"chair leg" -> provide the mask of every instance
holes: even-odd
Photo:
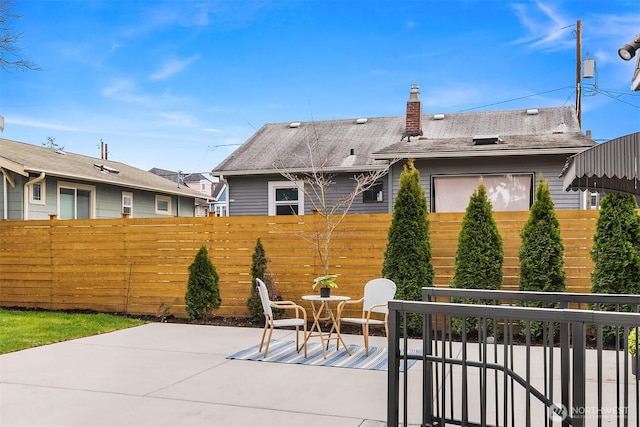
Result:
[[[262,336],[260,344],[259,351],[262,351],[262,349],[266,333],[267,329],[269,325],[267,319],[265,319],[265,327],[264,327]]]
[[[369,335],[369,330],[368,325],[364,324],[363,325],[363,332],[365,347],[365,355],[368,356],[369,354],[369,339],[368,341]]]
[[[303,344],[304,350],[304,357],[307,358],[307,328],[306,324],[304,324],[303,329],[303,334],[304,340],[302,346]]]
[[[273,329],[274,328],[270,325],[269,329],[269,333],[267,342],[264,354],[265,359],[267,356],[268,351],[272,335]]]

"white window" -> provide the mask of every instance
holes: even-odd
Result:
[[[219,204],[215,205],[215,215],[219,217],[224,217],[228,216],[227,206],[222,204]]]
[[[94,218],[95,206],[95,187],[70,183],[58,182],[58,217],[61,219],[83,219]]]
[[[432,211],[437,212],[465,212],[470,198],[481,182],[485,185],[488,197],[491,202],[494,211],[515,211],[530,210],[533,196],[532,190],[533,174],[505,174],[503,175],[451,176],[441,176],[433,178],[433,196]]]
[[[155,199],[156,210],[156,214],[163,215],[171,215],[171,197],[157,195]]]
[[[30,199],[30,203],[42,205],[46,204],[45,199],[45,195],[46,191],[45,187],[45,183],[46,182],[42,181],[31,185]]]
[[[268,213],[270,216],[279,215],[304,215],[304,201],[303,182],[294,183],[287,181],[275,181],[268,183],[269,194],[268,195]]]
[[[133,193],[129,192],[122,192],[122,213],[125,214],[132,215],[133,209]]]
[[[585,191],[584,193],[585,199],[585,208],[588,210],[596,210],[600,209],[600,204],[601,194],[596,192]]]

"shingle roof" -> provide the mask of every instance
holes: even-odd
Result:
[[[7,169],[25,176],[30,172],[37,173],[45,172],[47,175],[83,181],[108,184],[126,188],[137,189],[194,198],[201,198],[202,194],[185,186],[178,187],[176,183],[149,172],[121,163],[52,149],[0,138],[0,167]]]
[[[455,113],[444,114],[444,118],[436,120],[434,114],[422,114],[422,137],[405,138],[405,116],[368,118],[364,124],[358,124],[356,119],[303,122],[297,127],[291,127],[289,123],[268,124],[264,126],[232,154],[215,168],[212,173],[219,175],[239,175],[277,172],[277,167],[293,172],[309,170],[309,157],[307,141],[316,143],[316,159],[327,159],[324,169],[336,171],[366,170],[385,163],[385,159],[401,158],[512,155],[525,155],[551,153],[575,154],[596,143],[581,133],[576,114],[572,107],[542,108],[535,111],[519,110]],[[500,141],[493,145],[473,146],[474,135],[499,135]]]

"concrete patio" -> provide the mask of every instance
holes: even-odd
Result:
[[[130,329],[29,349],[0,356],[0,426],[295,426],[380,427],[386,425],[387,409],[387,371],[380,371],[235,360],[225,359],[228,355],[258,343],[262,332],[260,328],[240,328],[161,323],[152,323]],[[409,369],[409,425],[420,425],[422,363],[418,362]],[[534,425],[544,425],[548,415],[532,406]],[[274,340],[294,340],[294,331],[274,330]],[[615,383],[605,379],[605,396],[615,396]],[[344,335],[347,344],[362,345],[362,336]],[[371,346],[387,346],[386,338],[371,337]],[[608,359],[606,376],[615,375],[613,361]],[[596,360],[588,355],[587,365],[592,367]],[[604,420],[606,425],[615,425],[614,417]],[[630,414],[632,426],[637,416],[635,409]],[[586,425],[597,425],[594,417],[587,420]],[[418,348],[420,341],[410,341],[410,347]],[[472,412],[477,414],[478,401],[473,404]],[[539,367],[531,366],[532,371],[538,376]],[[456,380],[454,394],[461,393]],[[635,388],[630,402],[635,401]],[[590,378],[589,382],[596,383],[597,378]]]
[[[268,363],[225,359],[232,353],[258,343],[262,329],[153,323],[129,329],[35,348],[0,356],[0,426],[305,426],[370,427],[386,425],[387,372],[378,371]],[[294,331],[276,330],[273,339],[294,339]],[[362,345],[362,337],[345,335],[345,342]],[[371,345],[386,345],[386,338],[371,337]]]

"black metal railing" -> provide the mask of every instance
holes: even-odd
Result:
[[[461,426],[599,426],[604,425],[639,426],[639,378],[630,372],[640,364],[628,355],[627,337],[631,329],[640,325],[640,295],[545,293],[423,288],[424,302],[390,301],[389,309],[388,425]],[[423,317],[422,340],[412,340],[408,333],[407,316],[416,312]],[[423,362],[408,370],[401,369],[410,359]],[[419,356],[408,349],[417,342],[422,347]],[[526,306],[540,303],[563,308],[535,308]],[[481,304],[452,303],[448,301],[476,302]],[[615,312],[598,310],[606,308]]]

